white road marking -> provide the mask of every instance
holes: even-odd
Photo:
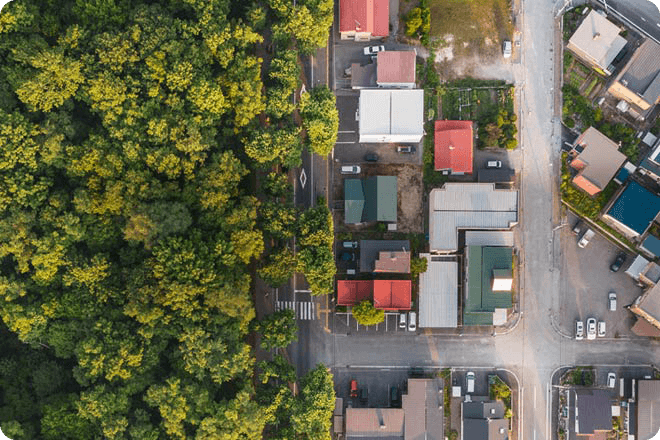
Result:
[[[537,398],[536,391],[536,387],[534,387],[534,395],[533,399],[534,403],[534,409],[536,409]]]
[[[356,131],[346,130],[348,131],[338,131],[338,133],[356,133]]]
[[[337,141],[339,142],[335,142],[335,144],[356,144],[356,142],[341,142]]]

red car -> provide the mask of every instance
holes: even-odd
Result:
[[[355,398],[358,397],[358,385],[356,380],[351,380],[350,385],[350,396],[351,398]]]

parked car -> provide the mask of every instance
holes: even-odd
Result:
[[[379,158],[378,154],[374,153],[367,153],[364,157],[364,161],[369,162],[377,162]]]
[[[626,260],[627,256],[624,252],[620,252],[616,257],[615,261],[611,264],[610,269],[613,272],[617,272],[621,267]]]
[[[594,237],[595,233],[592,229],[587,229],[582,236],[578,242],[578,247],[583,248],[584,248],[589,244],[590,240]]]
[[[341,174],[360,174],[361,170],[360,166],[356,165],[345,165],[341,167]]]
[[[371,55],[375,55],[379,52],[385,51],[385,49],[383,45],[378,45],[376,46],[368,46],[363,49],[363,53],[368,56]]]
[[[409,312],[408,329],[410,331],[416,331],[416,313],[414,312]]]
[[[397,386],[392,386],[390,389],[390,404],[392,407],[396,407],[400,406],[400,395],[399,390]]]
[[[490,160],[492,161],[487,161],[486,166],[487,169],[498,169],[502,167],[502,162],[498,160]]]
[[[399,153],[410,154],[414,154],[416,151],[416,147],[414,146],[402,145],[404,146],[397,146],[397,152]]]
[[[610,388],[614,388],[616,383],[616,375],[614,372],[610,372],[608,373],[607,382],[607,386]]]
[[[358,397],[358,385],[356,380],[351,380],[350,385],[350,397],[353,398]]]
[[[355,257],[355,253],[351,252],[342,252],[341,256],[341,260],[344,261],[355,261],[356,255]]]
[[[399,328],[406,330],[407,324],[406,313],[400,313],[399,318]]]
[[[581,219],[578,219],[572,229],[573,234],[578,235],[579,235],[580,232],[582,228],[583,223]]]
[[[358,241],[344,241],[343,243],[343,247],[346,248],[350,249],[354,249],[358,247]]]
[[[612,291],[608,295],[608,307],[609,311],[616,311],[617,305],[617,297],[616,293]]]
[[[589,318],[588,317],[586,327],[587,325],[587,338],[588,340],[592,340],[596,338],[597,330],[597,323],[595,318]]]
[[[512,54],[512,45],[511,41],[507,40],[504,40],[503,45],[503,57],[506,58],[510,58]]]
[[[368,388],[366,387],[364,387],[360,389],[360,402],[364,404],[366,404],[368,401]]]
[[[597,328],[598,332],[598,337],[605,337],[606,331],[606,322],[604,321],[599,321],[598,324]]]
[[[475,374],[476,373],[469,371],[471,372],[467,372],[466,377],[467,394],[468,393],[472,393],[474,392]]]
[[[576,330],[575,339],[578,340],[582,340],[584,337],[584,324],[582,321],[578,320],[577,322],[576,320]]]

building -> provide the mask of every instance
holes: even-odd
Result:
[[[341,40],[352,39],[358,41],[368,41],[373,38],[381,38],[389,35],[389,0],[340,0],[339,7],[340,24],[339,22]]]
[[[660,284],[656,284],[644,292],[629,306],[629,310],[640,318],[641,318],[657,328],[660,329]]]
[[[573,184],[593,196],[603,190],[626,160],[626,156],[618,151],[618,145],[592,126],[591,126],[576,139],[570,154],[573,158],[569,165],[579,172],[573,179]]]
[[[647,38],[636,51],[608,89],[609,93],[633,106],[633,114],[645,115],[658,101],[660,94],[660,45]]]
[[[656,217],[660,211],[660,197],[644,188],[635,181],[631,181],[625,189],[619,196],[603,217],[604,221],[631,239],[634,239],[644,234]]]
[[[369,300],[373,301],[374,307],[383,310],[410,310],[411,306],[411,291],[412,285],[410,280],[337,280],[337,304],[341,306],[353,306],[365,300]]]
[[[407,240],[361,240],[359,248],[360,250],[360,263],[359,268],[360,272],[393,273],[410,273],[410,242]]]
[[[610,67],[616,57],[628,42],[620,35],[621,29],[616,25],[608,20],[605,16],[592,9],[569,40],[567,47],[573,53],[582,61],[591,67],[603,74],[609,75],[613,72]]]
[[[651,255],[655,257],[660,257],[660,239],[652,235],[648,235],[641,243],[640,248],[645,251]]]
[[[485,400],[462,402],[462,440],[508,440],[509,420],[504,418],[505,412],[504,404],[500,401],[489,401]]]
[[[413,89],[416,84],[416,51],[387,51],[382,51],[377,53],[377,86],[387,88],[402,88]]]
[[[434,166],[436,171],[445,171],[452,174],[472,174],[473,170],[473,141],[474,141],[472,121],[435,120],[434,143]]]
[[[466,254],[467,277],[465,283],[465,299],[463,313],[463,326],[486,325],[502,325],[506,323],[507,317],[507,309],[512,308],[512,283],[513,249],[506,247],[478,246],[468,246]]]
[[[574,397],[574,402],[570,402],[577,410],[577,420],[575,420],[574,429],[579,438],[586,438],[582,436],[592,436],[601,433],[605,433],[612,430],[612,413],[611,398],[612,394],[609,390],[597,389],[576,389],[578,390],[570,390]]]
[[[651,177],[653,179],[658,183],[660,183],[660,142],[658,142],[650,153],[640,164],[638,169],[641,174]]]
[[[427,253],[419,256],[427,259],[427,270],[419,275],[419,328],[456,328],[458,324],[458,261],[454,260],[447,260],[447,257],[433,257]]]
[[[396,223],[397,217],[397,176],[374,176],[364,179],[344,179],[345,193],[345,223],[350,224],[355,224],[378,221]]]
[[[423,108],[424,90],[389,89],[360,89],[358,114],[359,138],[359,143],[419,143],[424,135],[423,124]]]
[[[656,438],[660,435],[660,380],[638,380],[637,405],[637,440],[650,440]]]
[[[512,228],[518,221],[518,194],[517,190],[496,189],[494,183],[445,183],[443,187],[432,190],[429,197],[429,233],[431,254],[456,252],[458,248],[458,235],[460,230],[503,230]]]
[[[638,255],[633,261],[625,272],[628,275],[636,281],[640,286],[645,285],[652,288],[660,279],[660,267],[655,263],[648,260],[640,255]]]
[[[369,440],[373,439],[390,440],[440,440],[444,439],[444,401],[443,397],[444,383],[441,378],[433,379],[408,379],[408,392],[402,396],[402,408],[346,408],[346,427],[345,432],[347,440]]]

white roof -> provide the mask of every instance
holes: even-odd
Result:
[[[360,137],[359,142],[363,143],[420,142],[423,135],[423,102],[424,94],[422,90],[361,89],[359,103],[359,131]]]
[[[458,263],[454,261],[435,261],[427,254],[419,254],[428,260],[427,271],[421,274],[419,280],[419,326],[435,328],[456,328],[458,312]]]
[[[507,309],[503,308],[495,308],[493,314],[493,325],[496,326],[501,326],[506,324],[507,318]]]
[[[633,279],[638,280],[641,273],[645,269],[649,262],[649,261],[639,254],[625,272],[627,274],[633,278]]]
[[[465,236],[465,242],[466,246],[491,246],[514,247],[514,235],[513,231],[494,231],[466,231]]]
[[[441,188],[432,190],[430,194],[430,250],[438,252],[449,252],[457,250],[458,242],[457,234],[459,229],[509,229],[518,222],[518,190],[496,190],[494,183],[447,183]]]

